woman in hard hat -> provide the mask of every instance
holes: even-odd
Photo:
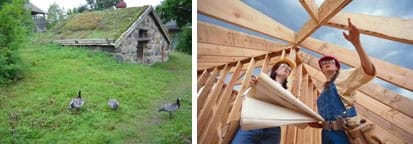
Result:
[[[348,19],[349,31],[349,35],[343,32],[344,38],[353,44],[360,58],[361,63],[361,67],[354,68],[340,71],[340,62],[333,56],[325,56],[319,59],[319,65],[322,72],[327,80],[324,85],[324,89],[317,100],[318,113],[326,120],[320,123],[318,122],[310,123],[309,126],[317,128],[323,128],[322,133],[322,144],[348,144],[349,142],[344,130],[345,123],[349,126],[358,124],[360,120],[357,116],[356,110],[354,106],[355,100],[355,93],[356,89],[372,80],[376,76],[376,71],[374,66],[369,59],[361,44],[359,37],[360,34],[358,29],[351,23],[350,19]]]
[[[267,128],[250,130],[246,130],[238,129],[238,130],[232,141],[232,144],[258,144],[256,143],[263,144],[276,144],[280,143],[281,130],[280,127],[274,127],[272,128]],[[270,77],[277,82],[279,82],[286,90],[287,88],[287,79],[291,72],[295,67],[295,63],[287,58],[282,57],[272,68],[272,69],[270,73]],[[255,77],[253,77],[250,83],[252,84],[256,84],[256,80],[257,81]]]

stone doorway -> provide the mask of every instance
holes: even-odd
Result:
[[[146,46],[146,42],[139,41],[137,47],[137,62],[143,63],[144,61],[143,62],[144,54],[144,49]]]

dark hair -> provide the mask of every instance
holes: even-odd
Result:
[[[271,74],[270,72],[270,76],[273,80],[277,80],[276,79],[277,74],[276,71],[280,65],[284,63],[287,64],[289,64],[284,62],[280,62],[278,63],[272,67]],[[287,79],[281,84],[283,88],[287,89],[287,83],[288,83]]]
[[[324,84],[324,89],[327,89],[329,85],[328,85],[330,82],[334,82],[336,79],[339,73],[339,71],[337,70],[330,79],[331,80],[326,81]]]

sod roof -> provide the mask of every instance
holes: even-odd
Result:
[[[54,26],[51,31],[54,35],[54,39],[96,39],[107,38],[116,39],[132,25],[139,17],[149,6],[145,6],[141,7],[135,7],[119,9],[110,9],[98,11],[85,12],[78,14],[71,15]]]

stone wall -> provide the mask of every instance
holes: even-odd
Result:
[[[161,30],[156,24],[154,18],[151,14],[149,14],[143,18],[139,24],[135,27],[133,31],[121,41],[120,45],[116,49],[114,55],[116,55],[117,59],[122,59],[125,61],[136,63],[152,64],[156,62],[162,62],[162,47],[164,50],[164,61],[167,61],[169,59],[169,55],[171,48],[166,39],[163,35]],[[138,52],[138,43],[143,45],[139,48],[143,48],[143,57],[139,57],[138,54],[141,52]]]

